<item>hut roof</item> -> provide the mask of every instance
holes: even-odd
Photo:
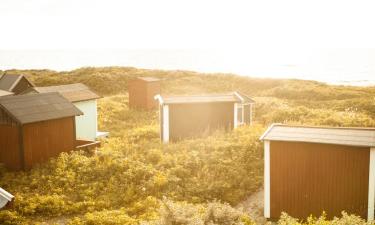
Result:
[[[34,86],[33,83],[28,80],[25,76],[21,75],[4,74],[0,79],[0,89],[7,91],[12,91],[16,85],[21,79],[25,79],[31,86]]]
[[[7,201],[11,201],[14,197],[13,195],[6,191],[2,188],[0,188],[0,197],[1,197],[7,200]]]
[[[154,97],[159,100],[160,104],[177,104],[196,103],[200,103],[221,102],[229,102],[250,103],[254,103],[254,101],[250,98],[238,92],[233,92],[229,93],[221,94],[197,95],[193,95],[175,96],[170,96],[158,95]]]
[[[279,141],[305,142],[314,143],[334,144],[341,145],[357,146],[370,147],[375,147],[375,128],[357,128],[335,127],[324,127],[294,126],[279,124],[272,124],[267,130],[260,139],[262,140]]]
[[[85,85],[81,83],[77,83],[73,84],[61,85],[56,86],[38,87],[33,87],[25,92],[44,93],[58,92],[71,102],[87,101],[88,100],[96,99],[100,98],[100,96],[91,90]]]
[[[147,82],[153,82],[160,81],[160,79],[153,77],[137,77],[137,79]]]
[[[22,124],[44,121],[68,117],[82,115],[84,114],[70,102],[58,93],[45,93],[43,94],[37,94],[23,95],[0,97],[0,107],[19,123]]]
[[[5,96],[13,95],[15,93],[7,91],[3,90],[0,90],[0,97]]]

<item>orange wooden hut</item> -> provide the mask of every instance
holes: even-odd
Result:
[[[44,94],[39,94],[12,96],[0,97],[0,163],[4,164],[7,168],[15,170],[24,169],[29,169],[34,165],[45,161],[51,157],[57,156],[60,152],[67,152],[73,150],[77,147],[77,143],[75,131],[75,116],[82,115],[82,112],[66,99],[58,93],[48,93]]]
[[[294,217],[304,219],[311,215],[320,216],[324,210],[329,217],[340,216],[342,211],[360,216],[369,220],[374,220],[375,182],[375,129],[357,128],[310,127],[302,126],[290,126],[278,124],[274,124],[265,132],[261,138],[264,142],[264,158],[265,162],[264,177],[264,191],[265,195],[264,210],[264,217],[277,220],[283,211]]]
[[[129,81],[128,87],[129,99],[129,107],[132,108],[140,109],[144,109],[148,110],[157,108],[158,104],[156,100],[155,101],[154,96],[160,94],[160,80],[156,78],[150,77],[139,77]]]

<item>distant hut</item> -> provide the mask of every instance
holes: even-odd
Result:
[[[156,78],[150,77],[138,77],[138,78],[130,80],[128,85],[129,101],[129,107],[132,108],[144,109],[148,110],[152,109],[157,108],[158,104],[156,100],[155,101],[154,96],[160,94],[160,80]]]
[[[78,108],[82,111],[84,115],[76,117],[76,134],[78,139],[93,141],[100,137],[108,136],[108,132],[102,132],[98,131],[98,125],[97,120],[98,116],[97,109],[97,100],[100,96],[91,90],[86,85],[79,83],[74,84],[60,85],[56,86],[38,87],[34,87],[30,88],[21,94],[40,93],[48,93],[57,92],[59,93],[71,102]]]
[[[14,196],[5,190],[1,188],[0,189],[0,209],[5,207],[11,203],[14,198]]]
[[[0,79],[0,89],[4,91],[11,92],[17,95],[18,94],[24,91],[29,88],[34,86],[34,84],[30,81],[23,75],[16,75],[8,74],[4,74]]]
[[[67,152],[75,149],[77,145],[75,129],[75,116],[82,115],[81,111],[61,95],[56,93],[10,96],[0,98],[0,163],[11,169],[17,170],[30,168],[34,165],[45,161],[51,157],[57,156],[60,152]]]
[[[161,138],[164,143],[166,143],[170,140],[176,140],[190,137],[199,136],[207,131],[210,132],[220,128],[228,130],[228,129],[232,129],[244,124],[252,124],[252,108],[254,101],[250,98],[238,92],[232,92],[234,93],[205,95],[175,96],[163,96],[159,95],[154,98],[159,99],[160,109],[160,122]]]
[[[329,218],[341,216],[341,212],[345,211],[350,214],[355,214],[370,220],[374,220],[375,182],[375,129],[359,128],[306,127],[302,126],[290,126],[278,124],[274,124],[265,132],[261,138],[264,142],[264,158],[265,162],[264,177],[264,190],[265,194],[264,209],[264,217],[277,220],[283,212],[300,219],[306,219],[309,215],[320,216],[325,211]]]

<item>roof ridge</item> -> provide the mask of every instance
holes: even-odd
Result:
[[[302,128],[306,128],[329,129],[339,129],[344,130],[342,129],[353,130],[374,130],[375,132],[375,127],[337,127],[330,126],[308,125],[296,125],[288,124],[276,123],[275,126],[289,127]]]

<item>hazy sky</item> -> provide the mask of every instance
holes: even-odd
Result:
[[[245,0],[108,0],[0,0],[0,69],[19,68],[45,68],[61,70],[87,66],[98,66],[113,65],[168,69],[184,69],[214,72],[233,72],[247,75],[277,77],[290,77],[323,80],[375,80],[375,1],[315,0],[259,0],[255,1]],[[128,52],[132,49],[140,52]],[[127,51],[118,52],[122,49]]]
[[[40,49],[93,48],[131,48],[135,49],[160,48],[247,48],[255,50],[266,48],[290,48],[294,49],[307,48],[346,47],[374,47],[375,34],[374,30],[375,12],[375,2],[357,0],[351,1],[313,0],[315,1],[297,0],[258,1],[217,0],[85,0],[0,0],[0,23],[1,27],[0,44],[0,49]]]

